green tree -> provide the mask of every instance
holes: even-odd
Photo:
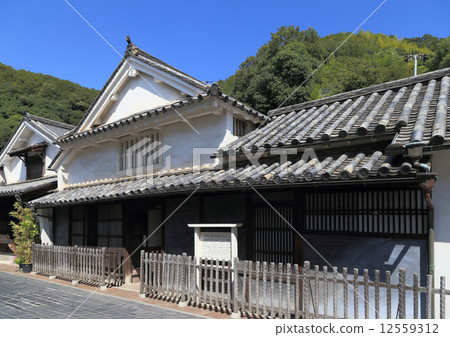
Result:
[[[245,102],[256,109],[264,112],[277,107],[287,99],[286,104],[304,101],[309,99],[311,91],[311,83],[305,81],[319,63],[326,51],[320,44],[317,32],[310,28],[305,31],[300,31],[298,27],[290,26],[284,26],[274,33],[269,41],[260,48],[255,56],[250,56],[240,66],[235,75],[222,82],[224,91]]]
[[[446,37],[448,38],[442,39],[436,44],[435,53],[435,55],[429,60],[428,65],[429,69],[432,70],[442,69],[443,68],[450,67],[450,37]]]

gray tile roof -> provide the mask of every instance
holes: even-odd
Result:
[[[54,142],[58,138],[66,134],[75,128],[73,125],[71,125],[55,121],[45,118],[37,116],[27,113],[26,112],[23,119],[28,121],[28,122],[42,131],[50,137]]]
[[[171,75],[181,79],[186,82],[200,89],[207,91],[210,86],[204,82],[197,79],[166,63],[150,54],[137,47],[133,43],[129,43],[126,52],[126,56],[129,55],[133,56],[139,60],[153,67],[161,70]]]
[[[352,154],[348,153],[309,160],[310,161],[298,160],[289,161],[281,165],[278,161],[269,161],[259,166],[249,165],[240,167],[236,169],[222,169],[214,168],[204,169],[198,172],[188,171],[167,172],[155,177],[140,177],[116,179],[107,181],[101,181],[70,187],[59,192],[52,193],[32,201],[31,204],[38,207],[44,207],[54,205],[61,205],[153,195],[173,193],[188,193],[194,191],[197,187],[201,190],[221,190],[244,189],[254,187],[276,187],[300,185],[332,184],[338,182],[377,182],[402,178],[414,179],[415,170],[409,163],[393,162],[391,157],[387,157],[379,151],[371,151]]]
[[[118,128],[122,126],[138,122],[145,119],[179,109],[185,106],[192,105],[202,101],[216,97],[226,103],[236,107],[248,114],[248,115],[256,117],[262,122],[266,121],[269,117],[257,111],[238,101],[230,96],[224,94],[216,84],[213,84],[207,93],[177,101],[171,104],[136,114],[130,116],[114,122],[95,127],[89,130],[73,134],[69,134],[62,138],[58,139],[57,143],[67,143],[75,139],[84,138]]]
[[[396,144],[405,144],[411,142],[423,142],[433,145],[439,145],[450,141],[450,118],[447,118],[449,108],[448,103],[450,83],[450,67],[441,70],[333,96],[270,111],[271,121],[264,126],[248,134],[232,143],[221,151],[226,152],[231,149],[235,150],[250,149],[254,151],[260,148],[309,145],[373,135],[382,135],[389,132],[398,133]]]
[[[52,141],[50,142],[55,142],[58,138],[66,134],[75,128],[74,126],[34,115],[27,112],[24,112],[22,123],[18,125],[6,144],[1,151],[2,156],[5,150],[11,143],[13,138],[17,131],[24,121],[28,122],[33,127],[48,137]],[[14,152],[19,149],[13,149]]]
[[[0,186],[0,197],[13,196],[17,194],[22,195],[20,194],[26,193],[45,188],[49,188],[56,187],[57,179],[54,175],[49,177],[45,177],[37,179],[14,183]]]

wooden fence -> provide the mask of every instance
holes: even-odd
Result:
[[[63,246],[49,245],[33,244],[32,260],[32,270],[38,273],[70,280],[75,281],[79,281],[96,284],[103,286],[107,284],[112,285],[119,285],[131,282],[131,261],[128,257],[127,251],[123,248]]]
[[[383,275],[377,270],[370,272],[364,268],[362,275],[356,267],[350,275],[346,267],[340,271],[335,267],[331,268],[315,266],[311,270],[310,263],[306,261],[302,268],[297,265],[233,260],[231,261],[207,259],[182,255],[148,253],[141,251],[140,283],[140,295],[165,299],[198,306],[208,306],[232,313],[236,316],[244,315],[279,318],[433,318],[434,299],[439,302],[439,312],[435,318],[445,318],[446,297],[450,292],[445,286],[445,277],[440,277],[440,287],[436,289],[432,287],[432,277],[427,275],[424,286],[419,284],[419,274],[407,275],[406,270],[401,268],[396,272],[386,271]]]

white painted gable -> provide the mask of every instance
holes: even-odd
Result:
[[[184,98],[180,91],[160,81],[155,81],[155,78],[144,73],[140,73],[140,75],[129,79],[127,81],[116,95],[115,99],[117,99],[103,115],[96,123],[105,124],[113,122],[127,117],[136,113],[166,105],[170,103]]]
[[[98,126],[116,121],[130,116],[137,113],[167,105],[187,97],[205,93],[205,90],[193,85],[174,74],[146,63],[132,56],[130,56],[120,65],[115,74],[110,80],[108,84],[103,90],[100,96],[94,104],[88,115],[82,122],[77,131],[82,132]]]
[[[44,142],[48,143],[47,144],[45,163],[44,167],[46,168],[50,163],[58,152],[59,148],[53,144],[53,140],[49,138],[26,121],[23,121],[13,136],[11,140],[3,150],[0,156],[0,163],[3,167],[4,172],[3,173],[5,182],[9,184],[25,180],[26,178],[26,168],[24,163],[18,156],[9,156],[8,152],[28,146]],[[44,176],[53,175],[56,173],[46,170]]]

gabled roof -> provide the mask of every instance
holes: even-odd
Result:
[[[131,55],[143,62],[154,67],[170,74],[181,79],[186,82],[196,87],[205,91],[211,86],[195,78],[168,64],[148,53],[137,47],[129,40],[129,41],[125,55],[126,58],[128,54]]]
[[[75,128],[74,126],[45,118],[33,115],[25,111],[21,123],[17,127],[8,141],[0,153],[0,157],[4,157],[5,151],[9,152],[19,150],[19,148],[13,149],[14,145],[12,143],[16,137],[17,132],[22,128],[25,123],[29,125],[37,131],[43,134],[49,141],[49,142],[53,143],[60,137],[66,134]]]
[[[93,112],[94,108],[109,86],[113,81],[123,65],[128,63],[128,58],[134,58],[150,66],[160,70],[185,82],[197,88],[202,92],[207,92],[211,86],[193,77],[170,65],[137,47],[132,43],[128,36],[127,38],[128,44],[124,56],[103,87],[93,102],[88,110],[78,124],[76,128],[71,131],[68,136],[76,134],[87,119]]]
[[[251,165],[242,166],[235,169],[222,169],[215,167],[208,167],[198,171],[188,170],[176,170],[163,172],[150,178],[146,176],[98,181],[72,186],[61,191],[52,193],[32,201],[31,204],[38,207],[43,207],[81,203],[166,194],[174,194],[189,193],[197,189],[205,191],[245,190],[253,187],[260,188],[299,186],[316,186],[320,184],[330,185],[343,182],[350,183],[377,183],[391,181],[414,181],[416,171],[409,163],[395,162],[381,152],[372,150],[324,157],[308,160],[296,159],[282,164],[277,160],[268,161],[259,166]]]
[[[196,96],[177,101],[165,106],[138,113],[111,123],[106,124],[81,132],[73,134],[67,134],[65,137],[58,139],[57,143],[67,143],[73,140],[87,137],[118,128],[122,126],[132,124],[148,118],[180,109],[185,106],[193,105],[211,98],[216,97],[226,103],[241,110],[250,116],[256,117],[262,122],[268,120],[267,116],[234,99],[234,98],[223,93],[215,82],[206,93]]]
[[[32,125],[42,131],[50,137],[54,142],[58,138],[66,134],[75,128],[73,125],[71,125],[41,117],[25,112],[23,119],[23,121],[28,121]]]
[[[424,142],[431,145],[439,145],[450,141],[450,118],[447,118],[448,110],[448,99],[450,95],[450,68],[440,70],[341,94],[317,100],[294,105],[270,111],[271,122],[228,145],[223,151],[233,150],[252,149],[292,146],[306,146],[373,135],[377,136],[389,133],[398,133],[395,144],[405,144],[411,142]]]

